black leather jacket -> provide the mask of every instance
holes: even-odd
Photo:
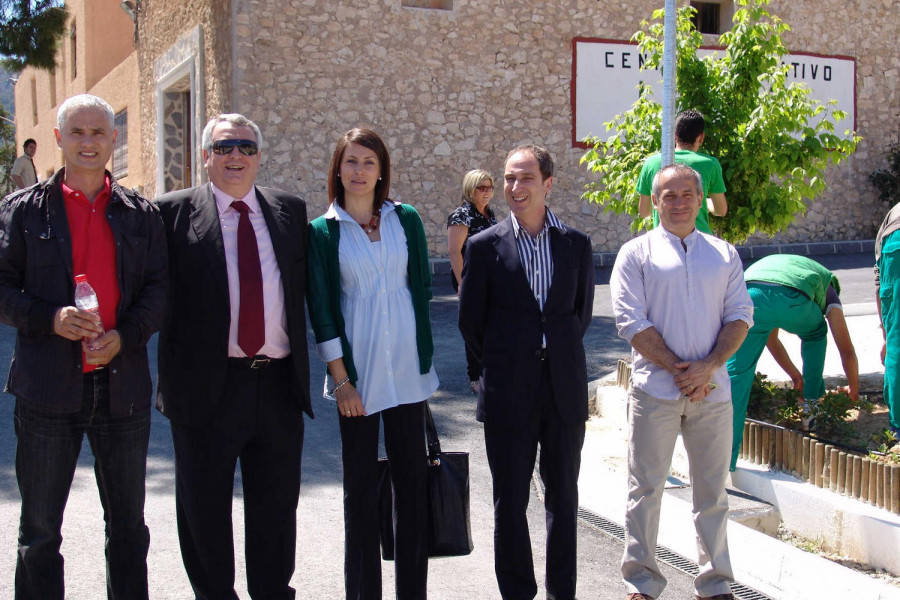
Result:
[[[80,342],[68,340],[53,333],[53,318],[59,307],[74,305],[74,280],[70,234],[61,187],[64,170],[60,169],[48,180],[7,196],[0,204],[0,322],[16,328],[18,335],[5,390],[36,409],[59,413],[78,412],[82,402],[82,355]],[[110,376],[110,409],[114,417],[149,409],[152,390],[146,346],[163,321],[168,288],[167,249],[163,224],[156,207],[133,191],[124,189],[107,173],[111,181],[111,198],[106,212],[116,246],[116,270],[121,298],[117,313],[117,330],[121,338],[122,350],[108,365]]]

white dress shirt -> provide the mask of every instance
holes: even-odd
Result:
[[[732,245],[716,237],[695,231],[682,240],[662,227],[658,227],[628,242],[619,251],[610,281],[613,307],[619,335],[630,342],[636,334],[651,327],[655,328],[671,351],[684,361],[703,359],[709,355],[724,324],[737,320],[745,321],[749,328],[753,323],[753,305],[744,283],[742,261]],[[682,396],[673,375],[644,357],[632,347],[632,386],[656,398],[676,400]],[[718,387],[706,398],[711,401],[730,401],[730,381],[724,365],[715,372],[712,380]]]
[[[215,198],[223,240],[227,270],[231,317],[229,328],[228,357],[247,357],[238,344],[238,326],[240,302],[240,283],[238,266],[237,237],[240,213],[230,205],[236,200],[242,200],[250,209],[249,217],[255,233],[259,252],[262,277],[265,327],[265,342],[258,354],[274,358],[282,358],[290,355],[290,343],[288,338],[283,286],[280,272],[269,232],[257,198],[255,185],[244,198],[233,198],[210,183]]]
[[[358,376],[357,389],[368,415],[403,404],[419,402],[430,397],[440,384],[434,368],[424,375],[419,372],[415,317],[407,273],[408,253],[406,236],[392,202],[386,202],[381,210],[380,241],[372,243],[359,224],[334,201],[325,214],[325,218],[335,218],[339,223],[340,237],[338,254],[341,286],[341,311]],[[325,363],[343,356],[339,337],[316,345],[319,355]],[[331,399],[327,392],[334,384],[326,368],[325,397]]]

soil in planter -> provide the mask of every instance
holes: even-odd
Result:
[[[824,430],[819,429],[812,432],[815,437],[839,444],[854,449],[863,454],[870,454],[870,458],[892,462],[900,462],[900,440],[889,433],[889,418],[888,409],[883,400],[882,390],[862,390],[859,395],[866,398],[867,402],[861,402],[862,408],[849,408],[843,421]],[[764,375],[757,374],[751,396],[747,414],[749,418],[800,430],[800,424],[796,421],[784,421],[781,409],[792,402],[792,391],[767,381]]]

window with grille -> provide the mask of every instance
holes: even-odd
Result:
[[[718,34],[722,33],[721,22],[722,24],[722,5],[717,2],[690,2],[690,4],[696,11],[692,19],[694,27],[703,34]]]
[[[57,104],[56,74],[56,73],[55,68],[49,72],[49,90],[51,107],[55,107]]]
[[[37,92],[36,79],[31,76],[30,83],[31,99],[32,109],[33,125],[37,126],[39,115],[37,101]]]
[[[115,128],[117,131],[117,135],[113,152],[113,157],[112,172],[114,177],[118,179],[127,176],[128,172],[128,153],[127,130],[127,109],[125,109],[115,115]]]
[[[401,6],[409,8],[439,9],[444,10],[453,10],[453,0],[401,0]]]
[[[71,77],[74,81],[77,75],[77,32],[76,27],[77,26],[73,25],[70,34],[71,60],[72,68]]]

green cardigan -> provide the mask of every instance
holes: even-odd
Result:
[[[323,215],[313,220],[309,225],[307,283],[307,301],[310,318],[317,344],[340,337],[344,364],[351,382],[355,385],[358,378],[340,307],[340,271],[338,257],[340,235],[338,220]],[[431,280],[426,239],[423,224],[416,210],[410,205],[398,204],[394,207],[406,236],[408,253],[408,276],[416,323],[416,340],[421,374],[427,374],[431,369],[434,351],[430,320]]]

